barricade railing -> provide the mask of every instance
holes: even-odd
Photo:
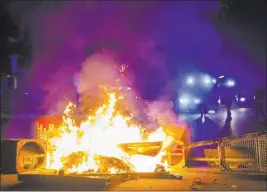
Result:
[[[252,133],[244,135],[233,137],[228,137],[212,140],[202,141],[198,142],[194,142],[185,146],[187,148],[191,148],[207,146],[212,145],[217,145],[217,149],[211,149],[217,152],[210,157],[197,157],[187,159],[192,161],[199,161],[214,162],[222,171],[245,172],[260,172],[267,173],[267,132],[259,132],[257,133]]]
[[[258,158],[259,164],[260,173],[261,172],[267,172],[267,134],[263,135],[261,135],[261,136],[257,138],[257,148],[258,154],[259,160]]]
[[[227,141],[223,141],[220,145],[221,150],[224,150],[224,157],[221,158],[221,161],[225,161],[222,163],[225,163],[225,167],[221,164],[222,168],[228,167],[225,169],[228,169],[232,171],[251,172],[260,172],[259,155],[257,147],[258,138],[246,138],[242,139],[238,138],[240,139],[232,139]]]

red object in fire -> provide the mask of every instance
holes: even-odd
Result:
[[[173,152],[176,153],[182,153],[184,149],[184,146],[182,145],[177,145],[174,150]]]
[[[36,139],[45,139],[46,141],[46,131],[48,130],[52,130],[56,128],[60,125],[62,124],[62,117],[58,116],[44,116],[42,117],[41,117],[35,121],[36,123]]]

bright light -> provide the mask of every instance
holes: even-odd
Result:
[[[245,102],[246,99],[242,97],[243,98],[240,98],[241,103],[242,102]]]
[[[205,76],[204,79],[204,83],[206,84],[210,84],[211,82],[211,80],[209,76]]]
[[[200,99],[194,99],[194,103],[197,104],[201,103],[200,102]]]
[[[221,104],[221,98],[219,96],[218,103],[220,106]]]
[[[188,103],[188,99],[186,98],[181,98],[180,101],[180,103],[186,105]]]
[[[205,114],[202,118],[202,124],[204,124],[206,119],[205,116]]]
[[[188,77],[187,82],[187,83],[191,85],[194,84],[194,78],[192,77]]]
[[[216,83],[216,79],[212,79],[212,82],[215,83]]]
[[[224,78],[224,75],[218,77],[221,78],[219,79]]]
[[[238,111],[243,112],[245,112],[249,110],[248,108],[239,108]]]
[[[228,80],[226,83],[226,84],[228,87],[232,87],[235,86],[235,81],[233,80]]]
[[[213,114],[216,112],[213,110],[209,110],[208,113]]]

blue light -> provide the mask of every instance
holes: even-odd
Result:
[[[204,83],[206,84],[210,84],[211,82],[211,80],[209,76],[205,76],[204,79]]]
[[[197,104],[201,103],[200,102],[200,99],[194,99],[194,103]]]
[[[243,98],[240,98],[241,103],[242,102],[245,102],[246,100],[246,99],[242,97]]]
[[[215,110],[209,110],[208,113],[213,114],[215,114]]]
[[[233,80],[228,80],[226,83],[227,86],[230,87],[234,87],[235,85],[235,81]]]
[[[180,103],[185,105],[188,104],[188,99],[186,98],[181,98],[180,101]]]
[[[194,84],[194,78],[192,77],[188,77],[187,82],[187,83],[191,85]]]

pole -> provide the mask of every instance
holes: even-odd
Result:
[[[13,83],[13,89],[17,89],[18,85],[17,87],[17,79],[18,63],[18,56],[16,55],[11,55],[11,67],[12,71]]]

